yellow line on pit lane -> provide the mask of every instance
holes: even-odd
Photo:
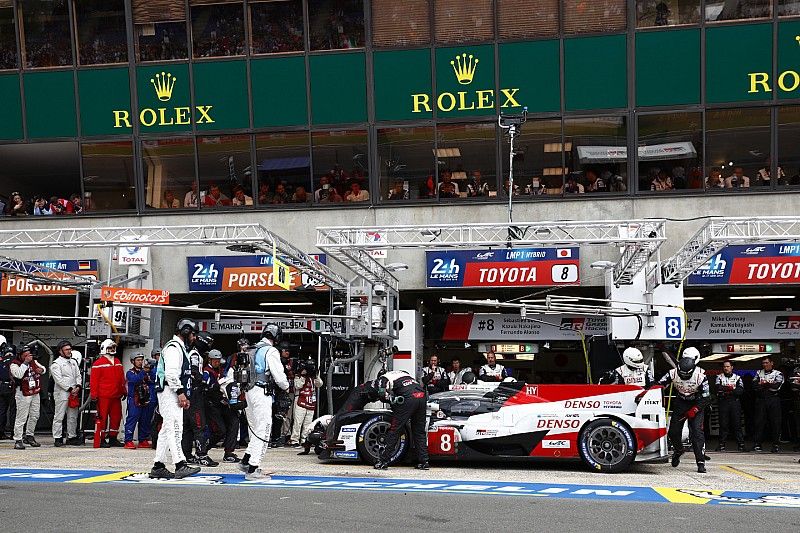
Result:
[[[122,479],[128,476],[135,474],[137,472],[131,471],[122,471],[124,472],[119,472],[86,478],[68,481],[67,483],[81,483],[79,484],[97,483],[121,480]]]
[[[721,468],[728,471],[746,478],[751,480],[760,481],[766,481],[766,479],[746,472],[730,466],[726,465],[720,465]]]

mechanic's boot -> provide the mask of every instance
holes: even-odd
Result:
[[[179,462],[181,463],[176,464],[175,474],[174,475],[175,479],[181,479],[198,473],[202,470],[198,467],[194,467],[190,466],[184,462]]]
[[[245,475],[245,479],[248,481],[253,481],[266,480],[271,479],[271,475],[265,472],[260,468],[256,468],[252,471],[248,471]]]
[[[83,444],[80,437],[73,437],[67,439],[66,444],[70,446],[82,446]]]
[[[756,444],[752,449],[753,452],[762,452],[763,450],[761,445],[760,444]]]
[[[141,440],[143,441],[139,441],[138,446],[139,449],[142,449],[151,448],[151,442],[148,440]]]
[[[722,443],[720,443],[715,449],[715,451],[720,452],[725,452],[726,450],[726,445]]]
[[[28,445],[35,448],[41,446],[32,435],[28,435],[23,437],[23,442]]]
[[[779,446],[777,445],[773,445],[771,449],[771,453],[778,453],[780,450]]]
[[[125,449],[134,450],[136,449],[136,445],[131,441],[127,441],[126,443],[125,441],[124,447]]]
[[[704,461],[710,461],[711,459],[711,457],[704,453],[703,456]]]
[[[205,456],[198,457],[197,460],[198,464],[204,466],[211,467],[215,467],[219,466],[219,462],[217,462],[212,459],[207,455],[203,455]]]
[[[672,467],[678,467],[680,463],[680,459],[684,452],[674,452],[672,458],[671,463]]]
[[[187,464],[195,465],[198,464],[198,459],[196,456],[192,455],[186,455],[186,459],[185,459]]]
[[[383,462],[379,460],[379,461],[374,464],[373,469],[376,470],[387,470],[389,465],[388,462]]]
[[[738,444],[737,449],[738,452],[746,452],[747,450],[744,444],[742,443],[743,444]]]
[[[697,463],[697,472],[700,473],[707,473],[706,468],[704,463]]]
[[[15,442],[14,449],[17,450],[24,450],[27,448],[22,440],[18,440],[16,441]]]
[[[417,464],[415,468],[418,470],[429,470],[430,468],[429,462],[425,462]]]
[[[240,463],[238,465],[239,470],[243,472],[244,473],[248,473],[250,467],[249,463],[250,455],[246,453],[245,453],[242,458]]]
[[[63,438],[55,438],[54,441],[54,446],[57,447],[61,447],[65,446]]]
[[[229,453],[231,454],[225,454],[223,458],[223,462],[228,463],[236,463],[240,462],[238,456],[234,453]]]
[[[175,475],[167,469],[163,463],[155,463],[149,474],[149,479],[174,479]]]
[[[108,439],[108,443],[110,447],[124,447],[123,443],[121,443],[116,437],[112,437]]]

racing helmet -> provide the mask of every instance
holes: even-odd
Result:
[[[185,336],[191,333],[197,333],[198,329],[196,322],[193,320],[188,318],[184,318],[179,320],[176,326],[176,331]]]
[[[117,344],[111,339],[107,339],[101,342],[100,349],[100,355],[112,355],[116,354]]]
[[[629,347],[624,350],[622,356],[623,360],[626,366],[634,370],[641,370],[645,367],[643,354],[640,350],[634,347]]]
[[[686,380],[690,378],[694,372],[697,365],[695,361],[692,357],[687,357],[685,356],[680,359],[678,363],[677,372],[678,375],[681,379]]]
[[[2,335],[0,335],[0,350],[4,353],[8,345],[8,343],[6,337]]]
[[[267,338],[271,340],[276,343],[279,342],[282,336],[282,331],[281,327],[274,323],[269,323],[264,326],[262,333],[262,336]]]
[[[151,358],[153,358],[158,355],[160,355],[162,351],[161,348],[162,347],[154,347],[151,351]]]
[[[700,353],[698,349],[694,347],[689,347],[684,349],[682,354],[682,358],[686,357],[690,357],[694,360],[695,364],[699,363],[701,357]]]
[[[215,349],[210,349],[207,355],[209,359],[222,359],[222,354],[219,350]]]
[[[72,343],[67,340],[61,340],[57,345],[57,351],[60,355],[62,349],[67,346],[72,347]]]
[[[130,363],[131,361],[132,365],[137,358],[142,358],[144,363],[145,356],[144,354],[140,352],[136,352],[129,357]]]
[[[477,378],[473,372],[471,371],[466,371],[462,376],[462,382],[465,384],[473,384],[477,382]]]
[[[195,340],[195,346],[199,351],[204,352],[208,352],[212,347],[214,343],[214,338],[210,333],[203,331],[197,333],[197,336]]]

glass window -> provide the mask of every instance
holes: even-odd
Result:
[[[569,152],[570,148],[562,143],[561,119],[548,119],[544,120],[528,120],[515,141],[514,174],[514,196],[561,195],[563,185],[564,151]],[[506,198],[509,186],[508,173],[509,154],[510,146],[508,137],[504,135],[501,140],[502,146],[502,193]]]
[[[625,117],[610,116],[582,118],[565,118],[564,123],[564,149],[570,149],[567,153],[567,172],[563,189],[565,194],[599,193],[606,192],[620,193],[627,191],[627,134]]]
[[[429,0],[405,0],[401,3],[394,0],[372,0],[372,22],[373,44],[377,47],[404,47],[429,44],[431,34],[430,21]]]
[[[637,184],[639,191],[660,191],[703,188],[702,143],[702,115],[699,111],[685,113],[671,113],[639,116],[638,143],[638,169]]]
[[[365,40],[363,0],[308,0],[310,37],[311,50],[324,50],[358,48],[363,47]]]
[[[137,59],[142,62],[188,59],[187,33],[185,20],[178,22],[160,22],[149,24],[137,24],[136,29],[138,38]]]
[[[343,130],[338,131],[312,132],[312,156],[315,180],[314,202],[319,203],[348,202],[370,202],[368,171],[368,148],[367,133],[362,130]]]
[[[17,69],[19,64],[18,61],[14,16],[12,7],[0,8],[0,70],[5,69]]]
[[[701,4],[701,0],[637,0],[636,7],[637,27],[669,26],[699,23],[700,19]]]
[[[226,4],[191,6],[192,26],[193,52],[194,57],[219,57],[243,55],[245,46],[243,14],[243,4],[239,3]]]
[[[778,187],[790,185],[795,186],[800,185],[800,146],[797,141],[800,137],[800,106],[788,106],[778,108],[778,154],[779,158],[778,167],[779,178],[777,182]],[[763,182],[771,182],[770,160],[765,160],[765,164],[758,172],[758,179]]]
[[[4,184],[0,200],[7,216],[48,215],[65,215],[80,212],[81,184],[78,144],[74,142],[51,142],[47,143],[15,144],[0,145],[0,183]]]
[[[195,171],[195,152],[194,139],[187,137],[174,138],[142,141],[142,149],[143,169],[146,185],[145,207],[155,209],[175,209],[183,207],[198,207],[192,203],[184,203],[187,193],[195,192],[198,186]],[[194,197],[188,194],[190,200]]]
[[[436,153],[439,179],[437,189],[439,199],[463,198],[482,198],[495,197],[497,193],[496,158],[496,127],[494,123],[486,124],[459,124],[441,125],[437,127],[437,141]]]
[[[778,5],[777,7],[779,16],[793,16],[800,15],[800,1],[796,0],[778,0]]]
[[[492,0],[474,0],[467,2],[460,0],[435,0],[435,37],[437,43],[456,43],[473,42],[490,40],[494,38],[494,8]]]
[[[88,211],[136,210],[133,146],[131,141],[110,142],[84,143],[81,147],[83,162],[83,185],[84,191],[83,210]]]
[[[436,182],[434,147],[434,128],[422,127],[390,128],[378,130],[378,151],[380,163],[380,200],[385,201],[399,201],[435,198]]]
[[[25,62],[27,68],[64,66],[73,64],[68,4],[68,0],[27,0],[19,4],[22,10]]]
[[[559,0],[497,0],[498,33],[501,39],[517,39],[535,37],[553,36],[558,34],[559,28]]]
[[[302,0],[274,0],[249,4],[251,9],[252,45],[251,49],[253,54],[263,54],[300,51],[305,50]]]
[[[705,11],[706,21],[719,21],[749,19],[763,18],[771,16],[771,6],[772,0],[706,0],[705,5]]]
[[[252,189],[251,140],[250,135],[228,135],[226,136],[214,136],[198,137],[197,143],[200,197],[202,207],[217,207],[230,206],[241,207],[253,205]],[[183,205],[193,202],[194,190],[186,192]]]
[[[626,17],[626,0],[563,0],[564,32],[568,34],[591,33],[606,33],[623,31],[627,28]]]
[[[121,63],[127,62],[127,38],[124,0],[80,0],[75,3],[76,10],[79,63],[83,65]]]
[[[306,130],[297,132],[267,133],[256,135],[256,158],[258,174],[258,192],[256,198],[259,205],[283,204],[287,203],[310,204],[312,198],[309,135]]]
[[[770,153],[770,109],[764,108],[711,110],[706,112],[706,159],[707,177],[705,183],[706,188],[710,190],[731,189],[742,189],[770,184],[759,177],[759,170],[764,167]]]

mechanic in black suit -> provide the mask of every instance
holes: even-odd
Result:
[[[383,470],[387,469],[400,435],[399,430],[410,420],[414,440],[418,456],[417,470],[429,470],[429,462],[427,440],[426,414],[427,406],[427,395],[424,387],[405,371],[391,371],[381,375],[373,382],[373,386],[381,400],[390,404],[393,414],[386,440],[384,449],[379,460],[373,467],[377,470]]]

